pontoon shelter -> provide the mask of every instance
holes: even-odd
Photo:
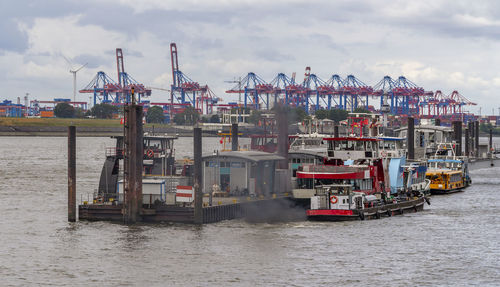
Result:
[[[264,152],[254,151],[229,151],[227,152],[221,152],[203,156],[203,192],[208,193],[214,191],[214,185],[219,187],[221,191],[232,195],[249,196],[269,195],[276,192],[276,172],[278,161],[284,158],[277,155]]]

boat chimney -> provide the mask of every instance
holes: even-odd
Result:
[[[68,129],[68,222],[76,222],[76,130],[75,126],[69,126]]]
[[[134,95],[132,91],[132,104],[124,106],[124,115],[125,119],[124,128],[124,199],[124,206],[123,219],[125,224],[133,224],[140,220],[142,208],[142,179],[144,150],[143,139],[143,126],[142,122],[143,116],[143,107],[135,104]]]
[[[464,144],[465,150],[465,156],[469,156],[470,155],[469,152],[470,143],[469,134],[469,128],[465,128],[465,132],[464,130],[465,136],[465,140]]]
[[[339,127],[340,126],[336,125],[334,127],[334,137],[337,138],[339,137]]]
[[[494,129],[490,128],[489,133],[489,149],[490,157],[493,158],[493,147],[492,138],[493,130]]]
[[[462,154],[462,122],[460,121],[453,121],[452,123],[454,131],[455,149],[455,155],[457,156],[461,156]]]
[[[475,154],[476,158],[479,158],[480,154],[479,156],[479,121],[475,121],[474,123],[475,133],[475,138],[474,142],[475,148]]]
[[[202,178],[202,129],[197,125],[193,130],[194,154],[194,194],[195,192],[194,201],[194,224],[203,224],[203,211],[202,207],[203,203]]]
[[[415,132],[414,125],[415,125],[413,117],[408,117],[407,139],[408,152],[407,157],[408,160],[412,160],[415,158],[414,153],[414,140]]]
[[[232,142],[232,151],[237,151],[239,150],[238,137],[238,123],[233,123],[231,128]]]
[[[284,107],[281,105],[276,106],[275,112],[275,116],[277,121],[278,129],[278,145],[277,149],[278,151],[278,155],[282,156],[285,159],[281,161],[278,166],[281,169],[288,169],[288,150],[289,146],[288,133],[288,129],[287,114]]]
[[[475,148],[474,142],[475,138],[474,133],[475,133],[474,122],[469,121],[468,123],[469,135],[469,143],[468,141],[469,148],[469,152],[468,156],[473,156],[474,154],[474,146]]]

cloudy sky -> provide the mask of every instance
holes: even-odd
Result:
[[[130,75],[147,86],[167,88],[171,85],[169,43],[177,43],[180,69],[195,81],[209,85],[219,97],[231,102],[238,97],[223,93],[233,85],[223,82],[254,72],[269,82],[280,72],[290,75],[296,71],[298,79],[302,77],[306,66],[322,79],[328,79],[333,73],[344,77],[351,73],[368,85],[374,85],[386,75],[396,78],[402,75],[429,91],[442,90],[446,95],[456,90],[479,105],[468,110],[477,113],[482,106],[482,114],[500,113],[500,1],[374,1],[353,1],[209,0],[156,0],[18,1],[1,0],[0,8],[0,78],[3,94],[0,98],[14,100],[30,92],[30,99],[49,100],[55,98],[71,98],[73,87],[70,66],[63,57],[70,59],[74,67],[88,63],[77,75],[77,86],[80,90],[101,70],[116,79],[115,48],[123,48],[125,69]],[[164,101],[168,100],[168,92],[153,90],[152,101]],[[87,101],[89,95],[79,94],[76,100]]]

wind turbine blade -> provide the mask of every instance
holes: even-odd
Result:
[[[71,69],[73,65],[71,61],[65,56],[62,54],[61,53],[62,56],[68,64],[69,64],[70,68]]]
[[[76,73],[77,72],[86,66],[88,63],[85,63],[85,64],[81,66],[81,67],[74,71]]]

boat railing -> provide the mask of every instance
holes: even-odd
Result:
[[[322,172],[339,173],[354,172],[358,172],[366,170],[368,168],[365,166],[342,166],[322,165],[306,165],[302,167],[302,171],[307,172]]]
[[[106,147],[105,151],[105,155],[106,157],[111,156],[122,156],[123,154],[123,149],[114,147]]]

